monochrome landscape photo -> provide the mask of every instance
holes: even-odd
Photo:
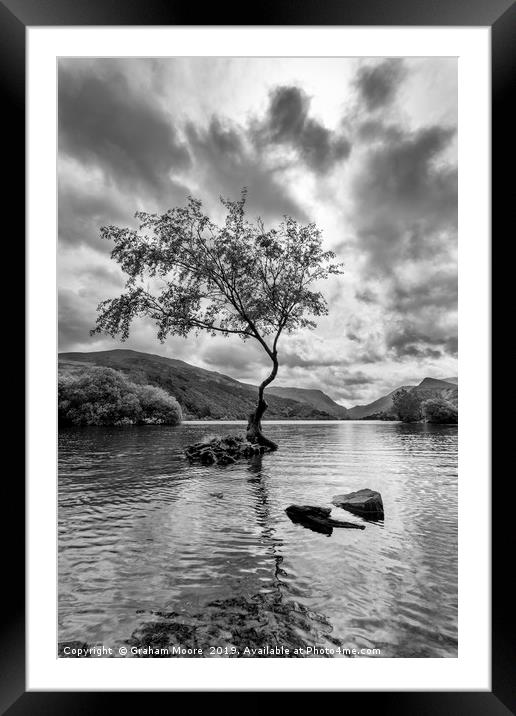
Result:
[[[457,658],[457,467],[458,433],[457,218],[457,59],[444,57],[270,58],[221,57],[58,59],[58,286],[59,290],[58,421],[58,655],[63,658]]]

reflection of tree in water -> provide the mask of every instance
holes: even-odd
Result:
[[[256,456],[250,463],[248,470],[251,474],[248,482],[254,498],[254,509],[262,540],[274,563],[271,585],[252,595],[240,594],[233,597],[209,602],[200,613],[152,612],[153,620],[145,622],[134,631],[127,643],[138,648],[167,649],[175,646],[190,649],[203,649],[203,656],[210,656],[210,647],[222,647],[222,652],[212,656],[264,657],[275,654],[243,652],[244,650],[289,649],[291,653],[279,655],[297,658],[306,656],[305,652],[293,654],[296,649],[305,650],[307,646],[332,647],[341,643],[331,636],[332,626],[324,615],[318,614],[291,598],[291,588],[285,578],[289,576],[282,567],[283,557],[280,552],[283,542],[277,537],[272,517],[267,481],[268,477],[262,470],[262,456]],[[230,653],[233,647],[238,653]]]
[[[260,528],[262,540],[274,563],[271,591],[281,597],[283,593],[289,589],[288,584],[281,581],[280,577],[288,577],[287,573],[281,568],[283,557],[279,552],[283,544],[281,540],[276,537],[276,532],[271,515],[270,500],[267,482],[268,477],[262,470],[263,457],[259,455],[252,458],[248,469],[252,476],[248,479],[254,498],[254,508],[257,523]]]

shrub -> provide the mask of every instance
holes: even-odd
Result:
[[[161,388],[149,385],[137,386],[137,395],[139,399],[142,413],[142,422],[157,424],[170,424],[174,425],[180,423],[182,417],[181,408],[176,399]]]
[[[427,422],[434,423],[449,423],[458,424],[458,409],[451,403],[441,398],[432,398],[422,402],[422,413]]]
[[[94,367],[77,376],[60,376],[58,386],[58,417],[60,425],[114,425],[152,423],[178,424],[181,420],[181,409],[176,400],[161,389],[150,386],[135,385],[120,372],[107,367]]]

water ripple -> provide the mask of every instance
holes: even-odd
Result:
[[[199,620],[204,606],[233,599],[256,599],[258,595],[274,595],[275,606],[295,600],[294,616],[305,610],[297,628],[313,643],[308,614],[323,615],[332,628],[331,637],[346,648],[382,648],[382,657],[457,656],[457,427],[351,422],[273,423],[266,427],[281,449],[261,460],[223,467],[190,466],[183,456],[183,446],[213,435],[242,429],[240,425],[185,424],[175,428],[151,426],[122,428],[62,430],[59,439],[59,641],[77,640],[117,647],[145,622],[142,611],[173,610]],[[385,522],[373,525],[334,506],[332,516],[366,524],[366,530],[335,530],[330,538],[292,523],[283,510],[291,503],[331,506],[332,495],[365,487],[381,491],[385,509]]]

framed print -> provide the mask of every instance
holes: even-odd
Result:
[[[508,607],[500,558],[508,521],[492,520],[491,507],[507,488],[491,481],[490,303],[491,211],[497,227],[511,200],[498,169],[510,136],[507,94],[514,66],[514,4],[409,6],[368,3],[355,10],[304,3],[240,17],[225,7],[200,19],[164,4],[2,2],[1,8],[6,93],[13,146],[25,147],[22,116],[26,117],[26,176],[18,158],[13,162],[12,199],[21,203],[26,181],[27,350],[26,611],[22,613],[23,556],[13,554],[11,607],[4,632],[2,697],[7,714],[71,711],[78,702],[98,711],[109,692],[172,691],[320,691],[365,692],[408,713],[508,713],[514,704],[510,641],[504,625]],[[23,504],[15,484],[9,504]],[[494,190],[491,207],[491,146]]]

